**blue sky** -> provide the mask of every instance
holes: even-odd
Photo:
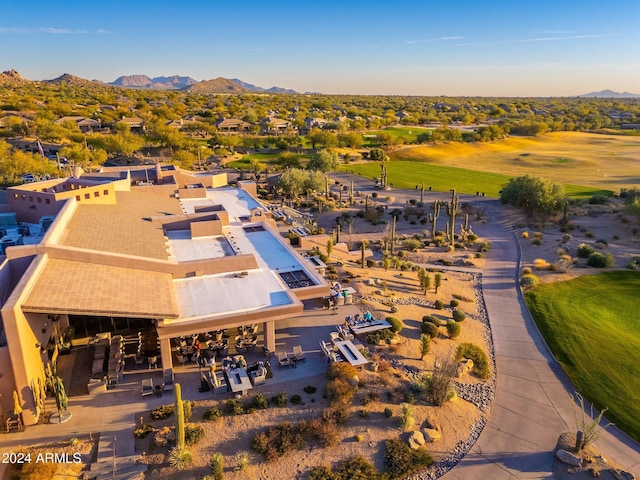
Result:
[[[640,93],[640,0],[521,1],[515,0],[386,1],[382,2],[351,1],[225,1],[109,0],[105,2],[69,1],[0,0],[0,70],[16,69],[22,76],[33,80],[52,79],[64,73],[110,82],[122,75],[143,74],[151,76],[186,75],[199,81],[218,77],[235,78],[264,87],[277,86],[321,93],[477,96],[569,96],[607,89]]]

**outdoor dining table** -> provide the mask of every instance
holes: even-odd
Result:
[[[252,389],[252,385],[248,373],[244,368],[228,368],[224,370],[224,374],[231,389],[235,393],[240,393],[242,396],[248,390]]]
[[[335,346],[337,347],[341,354],[343,358],[353,366],[360,366],[369,363],[369,360],[366,359],[351,340],[346,341],[339,341],[335,342]]]

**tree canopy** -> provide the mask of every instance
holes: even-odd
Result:
[[[517,208],[522,208],[528,216],[538,213],[550,213],[558,210],[565,197],[564,186],[555,182],[532,175],[526,175],[510,179],[500,193],[500,199],[502,203],[509,204]]]
[[[335,152],[327,150],[322,150],[312,157],[308,163],[307,168],[310,170],[317,170],[323,172],[327,172],[336,171],[338,168],[340,163],[338,154]]]

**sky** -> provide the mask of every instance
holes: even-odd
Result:
[[[640,94],[640,0],[549,0],[347,1],[298,1],[146,0],[69,1],[0,0],[0,70],[16,69],[23,77],[33,80],[53,79],[66,72],[87,79],[111,82],[122,75],[189,76],[198,81],[220,77],[235,78],[266,88],[277,86],[303,92],[338,94],[485,96],[573,96],[606,89]]]

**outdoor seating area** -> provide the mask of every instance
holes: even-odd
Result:
[[[348,327],[354,335],[364,334],[383,329],[391,328],[391,324],[384,319],[376,320],[368,310],[361,316],[357,314],[353,316],[349,316],[345,317],[345,327]]]

